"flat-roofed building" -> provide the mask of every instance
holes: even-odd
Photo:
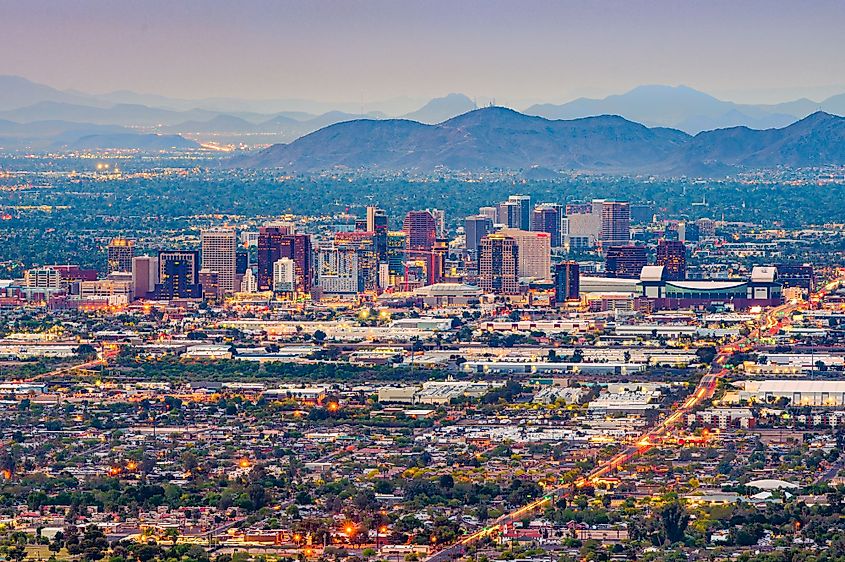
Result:
[[[782,399],[787,400],[790,406],[817,406],[838,407],[845,406],[845,381],[817,380],[748,380],[736,384],[742,389],[736,394],[737,400],[767,404],[777,402]]]

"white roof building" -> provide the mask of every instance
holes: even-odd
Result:
[[[845,381],[825,380],[768,380],[758,381],[748,380],[736,384],[742,388],[738,393],[737,399],[752,402],[771,403],[783,398],[789,399],[789,404],[793,406],[845,406]]]

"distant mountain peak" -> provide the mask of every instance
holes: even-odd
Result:
[[[456,116],[476,109],[476,104],[466,95],[459,93],[450,93],[443,97],[432,99],[419,109],[415,111],[402,116],[404,118],[430,124],[440,123]]]
[[[822,110],[818,110],[801,119],[796,123],[816,123],[836,121],[841,121],[845,120],[843,117],[829,113]]]

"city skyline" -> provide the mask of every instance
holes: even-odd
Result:
[[[845,226],[845,72],[844,2],[641,0],[272,0],[0,1],[0,427],[0,562],[604,562],[617,561],[845,562]]]

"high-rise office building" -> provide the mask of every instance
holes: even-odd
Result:
[[[561,229],[562,209],[560,205],[554,204],[542,204],[535,207],[532,216],[531,231],[544,232],[549,233],[552,247],[561,247]]]
[[[406,234],[406,259],[424,263],[426,270],[426,285],[434,284],[435,275],[432,251],[437,239],[437,228],[435,218],[427,211],[411,211],[406,216],[403,222],[403,230]]]
[[[257,290],[257,279],[252,270],[248,269],[241,275],[240,284],[240,292],[247,293],[255,293]]]
[[[494,222],[489,217],[482,215],[474,215],[466,218],[464,222],[465,238],[465,246],[468,257],[474,261],[478,259],[478,249],[482,238],[493,231],[493,226]]]
[[[345,295],[354,295],[364,291],[364,287],[359,268],[359,253],[353,246],[339,247],[331,246],[320,247],[317,253],[317,267],[316,284],[324,294]]]
[[[507,202],[517,205],[518,209],[517,219],[515,224],[509,226],[523,230],[531,230],[531,199],[529,195],[510,195]]]
[[[683,224],[683,233],[679,230],[679,240],[686,243],[696,243],[700,241],[701,235],[699,226],[694,222],[680,223]]]
[[[286,257],[292,259],[295,265],[296,285],[296,291],[300,293],[310,293],[313,283],[313,257],[311,239],[309,235],[303,234],[292,234],[284,237],[281,252],[281,257]]]
[[[446,238],[446,214],[445,210],[439,209],[427,209],[434,219],[435,223],[437,238]]]
[[[246,248],[257,247],[258,241],[259,233],[254,231],[241,231],[239,238],[240,246]]]
[[[407,236],[405,232],[401,231],[392,231],[388,233],[388,253],[387,257],[388,269],[390,276],[404,276],[404,270],[406,257],[407,241],[406,243]]]
[[[497,210],[498,223],[510,228],[525,230],[530,230],[532,214],[530,196],[526,195],[512,195],[505,201],[499,204]]]
[[[628,202],[608,201],[600,201],[601,207],[601,224],[600,241],[603,248],[608,248],[614,246],[627,246],[630,242],[630,208]],[[595,200],[594,205],[599,202]]]
[[[654,219],[654,209],[653,205],[641,204],[630,204],[630,218],[631,222],[640,224],[649,223]]]
[[[695,223],[698,226],[701,238],[711,238],[715,237],[716,231],[716,223],[712,219],[706,218],[701,218],[695,221]]]
[[[656,264],[664,267],[664,279],[672,281],[684,280],[686,277],[686,248],[683,242],[674,240],[661,239],[658,243],[656,255]]]
[[[407,248],[409,252],[429,252],[434,246],[437,236],[436,222],[433,216],[427,211],[410,211],[406,216],[403,222],[403,230],[406,234],[406,238]]]
[[[150,256],[137,256],[132,259],[132,294],[135,299],[142,299],[151,297],[155,290],[155,287],[158,282],[158,258]]]
[[[257,279],[249,266],[249,252],[245,250],[237,250],[235,257],[235,290],[242,292],[257,292]],[[250,281],[255,283],[255,287],[248,291],[244,291],[242,287],[244,279],[248,272],[252,277],[252,281]]]
[[[201,247],[202,269],[211,272],[217,273],[217,282],[220,294],[233,293],[236,289],[235,283],[236,269],[236,255],[237,239],[235,231],[229,228],[214,228],[201,231]]]
[[[385,210],[370,206],[367,209],[367,215],[366,230],[373,233],[377,253],[380,261],[386,261],[387,255],[388,216]]]
[[[499,233],[493,233],[482,238],[479,261],[479,285],[484,292],[502,294],[519,294],[518,273],[519,252],[516,241],[512,237]]]
[[[490,219],[492,223],[497,224],[499,223],[498,214],[498,208],[494,206],[479,207],[479,215],[484,216]]]
[[[434,248],[432,250],[431,266],[432,270],[430,277],[430,283],[434,284],[442,282],[446,273],[446,259],[448,255],[448,239],[442,238],[436,240]]]
[[[594,248],[598,243],[601,232],[601,204],[597,206],[589,203],[566,205],[566,217],[562,224],[563,238],[562,243],[570,252]]]
[[[235,271],[237,275],[243,276],[249,268],[249,253],[246,251],[236,251],[236,267]]]
[[[517,202],[508,200],[499,204],[497,207],[497,223],[502,225],[507,228],[512,228],[519,229],[521,222],[521,205]]]
[[[375,232],[367,231],[356,231],[352,232],[336,232],[333,245],[338,249],[354,249],[358,254],[357,261],[358,273],[361,280],[362,291],[377,291],[379,287],[379,259],[377,251],[377,241]]]
[[[257,244],[257,274],[258,290],[264,291],[273,289],[273,265],[281,256],[281,250],[283,243],[283,238],[291,233],[287,226],[275,225],[264,226],[259,228]]]
[[[172,251],[161,251],[158,256],[159,280],[155,287],[155,298],[165,300],[181,298],[200,298],[202,294],[199,282],[199,253],[195,251],[174,250]]]
[[[296,268],[296,284],[295,291],[303,293],[310,292],[313,280],[312,251],[310,236],[305,234],[293,234],[290,227],[285,225],[272,225],[263,227],[259,231],[259,235],[257,259],[257,271],[258,291],[273,290],[273,265],[281,258],[288,258],[294,261]]]
[[[607,277],[626,278],[634,279],[639,278],[643,267],[647,266],[647,253],[645,247],[627,245],[625,246],[612,246],[606,250],[605,261],[605,268]]]
[[[115,238],[109,244],[107,248],[107,273],[110,274],[117,272],[132,272],[132,259],[134,256],[134,251],[135,241],[130,239],[122,238]]]
[[[555,302],[559,304],[567,301],[578,300],[580,296],[580,272],[579,263],[572,261],[554,264],[554,280]]]
[[[519,258],[517,272],[518,278],[550,279],[551,271],[551,236],[545,232],[533,232],[516,229],[501,229],[501,233],[514,239],[519,249]]]

